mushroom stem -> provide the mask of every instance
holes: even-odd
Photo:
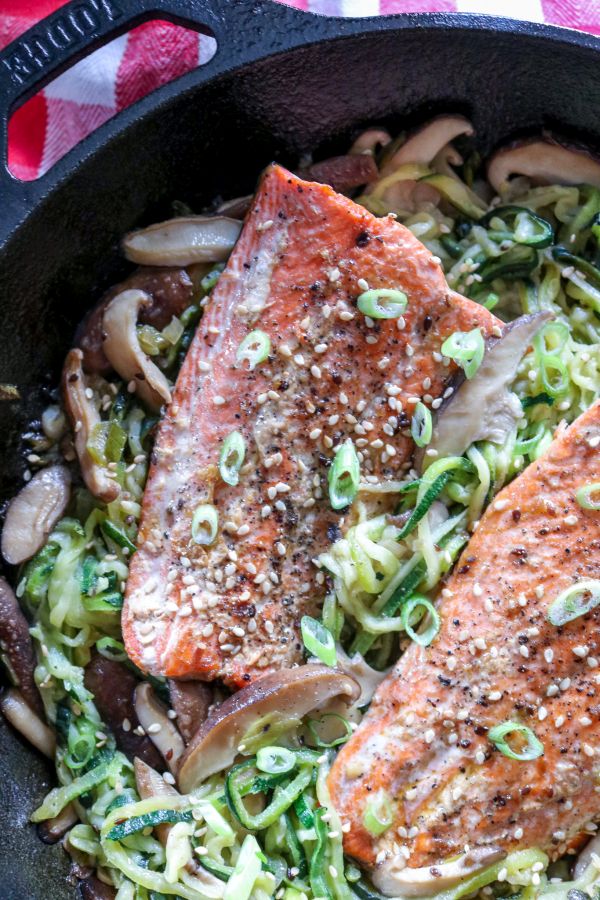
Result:
[[[412,135],[391,157],[382,167],[380,175],[385,176],[392,173],[401,166],[409,163],[425,165],[430,164],[436,155],[451,141],[462,134],[473,135],[473,128],[470,122],[462,116],[442,116],[431,121]]]
[[[0,577],[0,646],[3,660],[16,687],[34,712],[40,716],[44,713],[42,702],[34,677],[36,661],[28,622],[11,587],[5,579]]]
[[[154,797],[169,797],[180,796],[179,792],[173,787],[165,782],[162,776],[154,769],[140,759],[136,757],[134,761],[134,769],[136,785],[139,794],[142,799]],[[155,827],[158,838],[163,845],[166,845],[167,839],[172,826],[167,824],[162,824]]]
[[[219,262],[227,259],[235,244],[242,228],[239,220],[222,216],[190,216],[174,218],[128,234],[123,241],[125,256],[131,261],[147,265],[164,266],[186,266],[199,262]]]
[[[452,862],[418,868],[407,867],[403,856],[395,856],[379,865],[374,871],[372,877],[373,883],[385,896],[398,897],[430,897],[454,887],[468,877],[504,858],[507,854],[498,847],[482,847],[471,850]]]
[[[142,350],[138,339],[136,327],[140,308],[149,305],[152,301],[148,294],[136,289],[124,291],[116,296],[107,307],[103,316],[104,352],[118,374],[128,382],[135,384],[135,390],[145,404],[154,412],[158,412],[164,403],[170,403],[171,396],[169,383],[164,375]]]
[[[110,477],[107,469],[95,462],[88,449],[88,441],[95,426],[100,424],[101,420],[98,411],[86,394],[87,385],[82,366],[83,354],[80,349],[72,349],[67,355],[63,370],[62,385],[65,407],[73,429],[75,450],[79,461],[83,478],[92,495],[105,503],[109,503],[116,499],[120,491],[118,483]]]

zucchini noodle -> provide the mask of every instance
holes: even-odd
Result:
[[[20,573],[17,594],[32,619],[37,665],[35,673],[48,721],[57,733],[56,768],[59,782],[32,816],[34,822],[50,819],[72,802],[80,819],[65,840],[75,859],[98,870],[117,890],[117,900],[157,900],[168,895],[191,900],[382,900],[343,853],[344,824],[331,804],[326,779],[339,745],[347,739],[362,714],[353,709],[342,738],[323,744],[311,723],[288,722],[250,735],[236,766],[205,781],[189,794],[139,798],[130,761],[119,751],[83,679],[93,651],[131,666],[124,652],[119,620],[131,551],[134,547],[155,421],[123,384],[94,376],[90,378],[94,403],[102,418],[87,446],[96,463],[106,467],[121,489],[116,501],[101,505],[83,487],[75,490],[68,516],[56,525],[45,545]],[[407,164],[378,181],[357,200],[377,215],[393,214],[441,260],[450,287],[488,308],[505,321],[543,309],[554,314],[519,365],[512,389],[522,403],[522,415],[502,446],[484,440],[470,446],[463,456],[435,459],[422,477],[412,470],[404,482],[360,482],[357,470],[350,484],[329,484],[342,507],[354,498],[351,527],[316,560],[328,577],[322,619],[340,653],[361,653],[373,668],[382,670],[394,663],[414,635],[412,609],[428,609],[485,509],[500,489],[546,449],[561,421],[571,422],[596,399],[600,386],[600,271],[593,268],[600,255],[593,219],[600,211],[600,192],[590,187],[531,187],[523,177],[511,182],[503,219],[483,186],[472,182],[473,159],[455,171],[442,152],[430,166]],[[546,855],[534,848],[517,851],[434,898],[452,900],[476,894],[533,898],[599,891],[599,873],[593,863],[577,881],[551,881]],[[161,331],[148,325],[138,326],[139,344],[170,380],[174,380],[210,292],[222,271],[221,265],[199,282],[193,305]],[[44,434],[27,435],[43,466],[60,458],[59,443],[65,430],[63,410],[54,404],[43,415]],[[251,754],[274,744],[285,749],[291,768],[282,773],[261,772]],[[408,187],[424,182],[426,199],[413,205]],[[230,471],[232,485],[245,455],[241,445]],[[260,345],[249,365],[262,362],[268,349]]]

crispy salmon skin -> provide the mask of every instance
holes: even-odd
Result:
[[[555,857],[565,851],[567,842],[600,812],[600,607],[558,628],[547,619],[550,605],[566,589],[577,582],[600,579],[600,512],[581,508],[574,495],[582,485],[600,482],[600,405],[599,401],[557,436],[546,453],[500,493],[487,510],[443,591],[440,602],[441,630],[429,648],[412,645],[380,687],[364,721],[336,759],[329,781],[333,802],[351,828],[345,840],[345,851],[373,869],[374,880],[385,893],[398,891],[395,874],[408,867],[429,866],[460,853],[464,845],[506,851],[535,846]],[[507,758],[488,739],[488,730],[506,720],[529,726],[543,745],[543,755],[529,762]],[[394,823],[381,837],[374,837],[363,825],[366,805],[382,791],[391,799]]]
[[[128,654],[145,672],[185,678],[222,679],[235,688],[269,671],[301,661],[299,622],[302,614],[315,614],[322,591],[312,561],[344,525],[344,514],[332,512],[327,495],[327,468],[337,446],[350,436],[361,453],[363,473],[395,478],[407,469],[414,448],[406,427],[417,397],[430,401],[442,394],[452,371],[439,352],[442,341],[452,332],[480,327],[487,336],[498,322],[486,309],[449,291],[440,264],[408,230],[390,218],[379,219],[325,185],[305,182],[274,165],[263,177],[237,245],[213,293],[180,372],[170,405],[160,424],[145,493],[137,549],[131,563],[122,626]],[[404,318],[372,321],[357,311],[356,300],[367,283],[369,287],[404,290],[409,301]],[[217,467],[222,442],[234,429],[244,436],[246,455],[236,487],[223,483]],[[253,369],[235,359],[241,341],[255,328],[267,333],[272,344],[269,358]],[[191,528],[194,509],[208,502],[218,511],[217,538],[209,548],[193,542]]]

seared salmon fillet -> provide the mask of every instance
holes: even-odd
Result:
[[[600,812],[600,606],[558,628],[548,620],[549,608],[564,590],[580,582],[600,579],[600,512],[579,507],[575,494],[583,485],[600,482],[600,404],[599,400],[570,427],[559,432],[546,453],[500,493],[487,510],[440,596],[441,631],[427,649],[413,643],[378,689],[366,718],[334,762],[329,783],[334,805],[351,827],[345,841],[346,852],[373,869],[373,880],[386,894],[398,889],[393,876],[405,867],[431,866],[460,853],[465,846],[506,851],[535,846],[555,857],[564,851],[569,840]],[[543,745],[543,755],[529,761],[509,759],[488,739],[488,729],[508,721],[528,726]],[[364,827],[365,808],[384,792],[391,805],[393,825],[378,838]],[[516,734],[508,745],[520,748]]]
[[[362,457],[363,473],[394,479],[407,469],[414,446],[406,427],[417,397],[428,402],[441,395],[454,367],[445,365],[439,348],[449,333],[478,327],[488,336],[499,323],[486,309],[448,290],[439,261],[405,228],[391,218],[379,219],[325,185],[305,182],[274,165],[264,175],[235,249],[211,297],[179,375],[171,403],[160,423],[145,493],[136,553],[131,560],[122,626],[128,655],[143,670],[154,674],[210,680],[220,678],[234,687],[303,658],[298,625],[303,614],[316,614],[322,590],[312,561],[344,527],[345,514],[331,510],[327,492],[327,468],[338,445],[351,436]],[[409,304],[403,318],[371,321],[357,310],[356,299],[366,286],[405,291]],[[244,436],[246,455],[236,487],[223,483],[217,468],[222,441],[234,430]],[[269,358],[252,369],[235,359],[241,341],[256,328],[270,336]],[[209,503],[218,511],[217,537],[210,547],[193,541],[190,524],[196,507]]]

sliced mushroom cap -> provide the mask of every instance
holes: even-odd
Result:
[[[134,761],[134,769],[136,785],[138,793],[142,799],[154,797],[169,797],[180,796],[178,791],[173,787],[165,782],[162,776],[154,769],[137,757]],[[158,837],[161,843],[165,845],[172,826],[163,823],[155,828]]]
[[[160,702],[149,684],[145,682],[138,684],[135,693],[135,709],[140,723],[166,762],[171,772],[176,774],[185,746],[182,738],[174,722],[168,717],[166,707]]]
[[[34,677],[36,662],[28,623],[20,607],[14,592],[6,580],[0,577],[0,651],[15,685],[31,708],[39,715],[43,715],[43,705]]]
[[[507,187],[510,177],[514,175],[525,175],[538,184],[561,184],[566,185],[589,184],[600,188],[600,161],[581,148],[570,147],[547,140],[540,139],[530,141],[516,142],[497,151],[491,157],[488,163],[487,172],[488,179],[496,192],[501,194]]]
[[[391,670],[378,671],[367,664],[360,653],[356,653],[350,658],[339,644],[336,649],[338,663],[338,667],[354,679],[360,687],[361,692],[357,702],[358,707],[362,707],[370,703],[379,685]]]
[[[95,462],[88,449],[88,441],[95,426],[100,424],[100,416],[92,401],[86,395],[87,386],[82,366],[83,354],[80,349],[72,349],[67,355],[63,369],[62,388],[65,408],[73,429],[75,450],[80,464],[82,475],[87,487],[94,497],[106,503],[112,502],[119,494],[120,488],[115,479],[110,477],[107,469]]]
[[[392,173],[401,166],[410,163],[428,165],[446,144],[462,134],[471,135],[475,132],[470,122],[462,116],[442,116],[431,121],[411,136],[407,140],[384,164],[381,169],[381,175],[385,176]]]
[[[360,154],[333,157],[313,164],[301,174],[309,180],[330,185],[335,190],[339,192],[347,191],[372,182],[377,179],[379,173],[376,163],[371,155]]]
[[[70,803],[57,815],[53,818],[44,821],[39,824],[37,828],[37,832],[39,837],[44,843],[51,844],[57,843],[78,820],[78,815],[72,803]]]
[[[164,328],[174,316],[178,316],[193,302],[194,292],[193,280],[185,269],[173,267],[140,267],[124,281],[109,290],[88,314],[79,327],[74,342],[84,353],[83,365],[85,372],[106,375],[112,371],[112,367],[104,352],[102,333],[102,320],[105,310],[114,297],[126,290],[137,289],[147,293],[152,302],[140,310],[139,321],[143,324],[148,324],[160,329]]]
[[[384,895],[394,897],[429,897],[450,889],[454,887],[466,878],[492,865],[505,857],[507,853],[496,847],[482,847],[471,850],[452,862],[418,868],[408,868],[404,856],[398,855],[385,860],[372,872],[372,882]]]
[[[227,259],[233,248],[241,230],[241,224],[239,220],[223,216],[192,216],[171,219],[128,234],[123,241],[124,255],[131,261],[146,265],[161,266],[185,266],[200,262],[219,262]]]
[[[10,502],[2,532],[1,545],[3,558],[9,563],[15,565],[31,558],[41,549],[54,526],[64,514],[70,498],[71,478],[67,467],[56,465],[41,470],[30,480]]]
[[[143,351],[139,342],[136,327],[140,309],[152,303],[150,296],[139,290],[127,290],[117,295],[106,308],[102,321],[102,325],[104,341],[103,346],[105,354],[117,373],[124,379],[135,384],[136,392],[147,406],[156,413],[163,405],[171,400],[170,386],[165,376]]]
[[[369,153],[373,154],[378,147],[385,147],[392,141],[391,137],[386,129],[371,128],[362,132],[356,139],[349,150],[349,154],[353,155]]]
[[[102,719],[110,728],[114,735],[117,746],[130,760],[137,756],[155,769],[163,771],[165,767],[161,755],[148,737],[134,733],[140,724],[134,704],[134,695],[138,683],[132,671],[123,663],[106,658],[95,652],[85,669],[85,685],[94,695],[96,705]]]
[[[438,410],[431,440],[427,446],[428,450],[434,449],[439,457],[455,455],[460,456],[474,441],[485,440],[502,444],[522,414],[522,407],[515,394],[508,389],[515,376],[520,361],[534,337],[554,315],[547,310],[529,315],[523,316],[506,325],[501,338],[489,338],[482,363],[472,379],[466,380],[462,372],[457,372],[453,385],[454,391]],[[424,450],[416,455],[415,462],[420,468],[425,458]]]
[[[0,710],[13,727],[23,735],[29,743],[50,759],[54,756],[56,741],[54,733],[31,708],[18,689],[10,688],[0,695]]]
[[[360,687],[356,681],[343,672],[320,665],[305,665],[267,675],[231,696],[212,712],[191,741],[181,762],[179,773],[179,784],[182,791],[187,794],[209,776],[231,766],[246,735],[258,726],[261,720],[276,714],[279,722],[296,723],[309,712],[321,707],[334,698],[344,698],[350,706],[360,695]]]
[[[208,716],[209,709],[214,700],[213,688],[207,683],[195,681],[181,681],[169,678],[168,682],[170,702],[177,716],[176,720],[178,729],[187,744]]]

